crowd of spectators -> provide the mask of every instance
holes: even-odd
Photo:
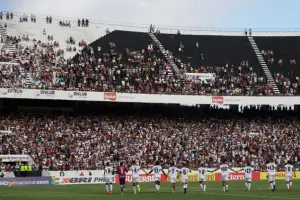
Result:
[[[41,42],[19,51],[20,55],[27,58],[31,61],[28,65],[34,82],[43,83],[41,87],[40,84],[26,85],[29,88],[59,89],[70,90],[113,91],[119,92],[142,93],[150,93],[208,95],[273,95],[273,89],[266,81],[263,77],[258,77],[252,68],[245,61],[238,65],[234,66],[227,63],[222,66],[205,66],[195,69],[187,68],[185,72],[204,73],[213,73],[215,77],[214,81],[206,82],[189,80],[181,76],[174,76],[172,69],[164,59],[160,57],[155,45],[150,45],[141,50],[132,51],[125,49],[125,53],[116,51],[116,45],[112,42],[109,49],[105,51],[102,47],[96,49],[88,48],[83,49],[76,59],[66,59],[61,56],[57,58],[61,51],[52,42],[48,43]],[[71,37],[67,39],[67,44],[71,44],[75,46],[68,46],[67,51],[76,51],[77,49],[75,40]],[[55,67],[49,63],[52,60],[59,60]],[[86,45],[83,40],[78,46],[81,47]]]
[[[282,95],[289,96],[299,95],[300,91],[300,81],[299,76],[294,76],[293,72],[294,70],[293,66],[297,65],[296,59],[284,60],[283,56],[277,55],[275,54],[277,53],[272,50],[264,50],[264,48],[261,52],[262,55],[269,66],[269,67],[273,72],[273,76],[275,81],[277,85],[280,89]],[[278,72],[274,71],[273,70],[274,65],[276,69],[276,65],[278,65],[283,68],[282,70],[278,69],[282,72]],[[295,50],[290,50],[293,51]],[[288,69],[283,69],[286,68]]]
[[[92,116],[88,115],[72,116],[47,116],[22,114],[6,116],[2,115],[0,119],[0,130],[10,130],[11,134],[1,134],[0,154],[29,154],[37,164],[41,165],[45,168],[54,170],[91,169],[103,169],[105,161],[118,162],[123,161],[128,164],[131,160],[136,160],[145,167],[152,165],[156,160],[160,160],[165,167],[173,161],[177,164],[188,161],[191,167],[195,167],[200,163],[205,163],[212,167],[219,165],[223,157],[230,166],[244,166],[248,161],[257,169],[263,168],[270,157],[274,157],[278,165],[282,166],[289,160],[298,167],[300,163],[300,155],[299,151],[300,137],[299,131],[300,123],[298,118],[283,116],[280,112],[276,114],[283,117],[276,118],[264,117],[233,117],[229,114],[224,117],[202,117],[183,118],[156,116],[149,117],[127,116]]]
[[[207,83],[206,83],[201,80],[190,80],[190,92],[195,94],[204,95],[208,94],[219,95],[249,95],[253,96],[254,95],[258,96],[267,95],[267,96],[274,95],[274,91],[272,86],[268,83],[265,77],[259,77],[251,66],[247,65],[245,60],[239,65],[229,65],[229,63],[224,64],[224,66],[203,66],[196,69],[188,68],[185,69],[185,72],[194,73],[210,73],[214,74],[214,78]]]
[[[284,63],[284,59],[283,56],[279,56],[277,55],[276,59],[273,51],[274,50],[263,50],[265,49],[261,50],[261,53],[267,63],[267,64],[271,64],[271,65],[275,63],[273,62],[277,62],[281,67]],[[287,61],[290,66],[296,65],[297,63],[295,58],[293,59],[291,59]],[[299,49],[298,50],[299,52]]]
[[[107,91],[115,91],[138,92],[154,93],[158,92],[167,93],[172,93],[172,89],[167,87],[167,84],[172,84],[172,80],[167,75],[168,72],[160,76],[160,70],[167,68],[167,64],[163,59],[157,58],[154,54],[150,56],[151,52],[145,50],[130,52],[128,48],[124,56],[114,50],[115,46],[112,42],[111,49],[107,52],[102,52],[96,56],[93,49],[89,48],[85,49],[78,57],[77,63],[72,59],[65,59],[61,49],[59,49],[59,43],[51,40],[46,42],[34,41],[32,47],[23,47],[20,45],[17,46],[17,55],[22,57],[29,62],[20,64],[20,68],[24,68],[29,69],[25,72],[30,74],[33,79],[32,85],[28,84],[24,85],[15,85],[10,84],[2,85],[2,87],[19,87],[51,89],[58,89],[73,90],[77,89],[84,90]],[[68,46],[67,50],[76,50],[76,41],[71,37],[67,39],[66,43],[74,46]],[[87,47],[86,42],[82,40],[78,44],[79,47]],[[9,58],[9,53],[4,52],[2,57]],[[14,79],[18,78],[18,74],[10,74]],[[99,52],[99,48],[94,51]],[[11,54],[11,59],[15,56]]]
[[[58,41],[49,40],[49,36],[47,41],[41,41],[31,40],[32,45],[23,46],[18,44],[16,53],[12,53],[5,49],[1,50],[0,60],[5,62],[14,61],[16,57],[20,57],[30,62],[21,63],[20,69],[27,69],[24,73],[29,73],[26,77],[33,77],[32,84],[27,84],[23,81],[17,81],[21,77],[16,74],[9,74],[18,84],[6,84],[6,86],[13,87],[18,87],[69,90],[108,91],[139,93],[166,94],[201,95],[243,95],[252,96],[254,95],[261,96],[279,95],[274,92],[273,86],[268,82],[266,77],[258,76],[255,70],[255,66],[251,65],[250,61],[241,61],[241,63],[232,63],[229,61],[221,65],[190,66],[189,64],[177,59],[174,60],[181,72],[179,75],[174,73],[172,68],[165,60],[162,56],[165,52],[159,52],[159,48],[153,43],[141,49],[131,49],[130,45],[127,49],[118,50],[112,45],[108,48],[99,47],[95,48],[88,47],[85,41],[78,42],[68,39],[66,48],[60,48]],[[285,76],[276,73],[274,78],[279,88],[282,89],[280,95],[297,95],[299,90],[299,85],[298,80],[292,80]],[[195,80],[190,79],[184,75],[186,73],[212,73],[215,77],[209,81],[199,79]],[[262,54],[268,63],[274,63],[274,54],[273,50],[262,50]],[[78,52],[79,49],[79,53],[76,59],[65,58],[65,52]],[[89,19],[78,19],[78,26],[88,27],[89,23]],[[71,26],[71,22],[59,21],[60,26]],[[184,52],[184,43],[180,41],[179,50]],[[52,24],[52,16],[47,16],[46,22]],[[28,37],[22,37],[19,43],[23,41],[29,42]],[[206,56],[201,53],[200,60],[207,60]],[[292,59],[289,64],[296,65],[296,59]],[[11,19],[14,16],[10,13],[6,15]],[[35,16],[31,15],[31,21],[35,21]],[[199,47],[199,43],[196,43],[196,52]],[[283,61],[279,59],[277,63],[282,64]],[[46,29],[42,33],[47,36]],[[167,52],[171,56],[173,52]],[[155,29],[152,25],[150,29]]]
[[[200,162],[205,163],[212,167],[219,165],[222,159],[232,166],[244,166],[248,161],[257,169],[261,169],[270,157],[274,157],[278,165],[283,165],[289,160],[298,167],[300,163],[300,154],[299,150],[300,140],[300,121],[298,117],[285,116],[277,113],[278,118],[251,116],[227,117],[192,117],[184,118],[161,116],[153,116],[95,115],[63,115],[55,116],[19,113],[15,115],[7,115],[1,114],[0,121],[1,140],[0,145],[0,154],[29,154],[37,164],[52,170],[103,169],[105,161],[129,163],[133,160],[137,160],[140,165],[147,167],[159,159],[165,167],[173,161],[177,164],[188,161],[191,167],[196,167]],[[172,69],[162,57],[155,44],[150,43],[142,49],[134,49],[128,48],[117,51],[118,44],[113,41],[109,42],[109,48],[88,46],[85,41],[77,42],[72,36],[66,39],[67,49],[62,49],[62,45],[51,35],[47,35],[45,30],[46,41],[31,39],[27,36],[21,37],[8,37],[7,41],[15,46],[17,52],[11,53],[2,48],[0,56],[0,62],[13,62],[18,56],[22,59],[19,64],[0,64],[0,87],[7,88],[21,88],[94,91],[109,91],[137,93],[203,95],[274,95],[273,89],[267,82],[264,77],[258,77],[253,68],[246,59],[238,64],[225,63],[221,66],[209,65],[211,66],[192,67],[187,64],[180,63],[184,72],[199,73],[211,73],[215,75],[211,81],[193,80],[174,74]],[[292,83],[281,74],[276,74],[276,83],[285,87],[284,94],[290,95],[297,94],[289,87]],[[64,58],[65,50],[75,50],[83,48],[75,58]],[[78,20],[78,26],[88,26],[88,22]],[[52,24],[52,17],[47,17],[46,22]],[[185,46],[181,43],[180,50],[184,51]],[[33,80],[29,83],[24,80],[29,78]],[[22,41],[26,41],[28,46],[23,45]]]
[[[299,95],[300,91],[300,78],[296,76],[295,78],[291,78],[291,75],[292,72],[290,70],[289,74],[290,76],[286,76],[282,73],[274,73],[274,78],[276,83],[281,90],[281,93],[286,96],[290,96]]]

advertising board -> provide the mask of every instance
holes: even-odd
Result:
[[[101,184],[105,183],[104,175],[104,171],[102,170],[90,170],[92,171],[86,170],[80,170],[78,171],[49,171],[49,173],[50,175],[55,177],[55,180],[56,184]],[[115,178],[113,178],[113,182],[115,182]]]
[[[284,172],[276,172],[276,180],[285,180],[286,176],[286,173]],[[260,180],[268,180],[268,172],[260,172]],[[296,172],[294,173],[293,174],[293,179],[300,179],[300,172]]]
[[[155,181],[153,175],[154,174],[140,174],[140,182],[142,183],[153,182]],[[127,174],[126,177],[126,182],[128,183],[132,183],[132,176],[131,174]],[[165,175],[161,175],[161,180],[159,181],[163,182],[167,182],[168,180],[168,179]],[[115,177],[116,183],[119,183],[119,178],[117,174]]]
[[[64,185],[69,184],[104,184],[105,182],[105,178],[103,176],[99,177],[95,176],[85,177],[79,177],[73,176],[75,177],[55,177],[55,180],[56,184]],[[115,177],[113,177],[113,183],[117,182],[116,181]]]
[[[232,172],[228,173],[228,180],[245,180],[245,176],[244,172]],[[253,172],[252,175],[252,180],[260,180],[260,172]],[[215,176],[215,180],[219,181],[223,180],[222,179],[221,173],[216,173]]]
[[[53,181],[52,177],[19,177],[15,178],[1,178],[0,181],[0,187],[4,187],[19,186],[30,186],[45,185],[49,185],[54,184]]]

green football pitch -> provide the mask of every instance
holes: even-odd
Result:
[[[295,180],[293,183],[293,190],[289,192],[286,188],[285,181],[276,181],[276,191],[272,192],[269,188],[267,181],[253,181],[251,192],[245,192],[244,181],[229,181],[229,192],[224,193],[220,182],[207,182],[207,190],[204,194],[197,182],[190,182],[188,185],[188,190],[187,194],[183,194],[183,189],[181,183],[177,183],[176,188],[176,193],[173,195],[169,183],[163,183],[161,186],[161,191],[158,195],[155,190],[154,183],[145,183],[141,184],[141,192],[135,195],[133,194],[132,185],[127,183],[127,189],[123,196],[120,193],[119,185],[113,185],[113,195],[106,195],[105,189],[105,185],[102,184],[98,185],[66,185],[64,186],[60,185],[42,186],[6,187],[8,188],[0,187],[0,199],[11,200],[97,200],[101,199],[108,200],[117,200],[121,199],[126,200],[183,200],[195,200],[199,199],[212,200],[239,200],[280,199],[294,199],[300,199],[300,180]]]

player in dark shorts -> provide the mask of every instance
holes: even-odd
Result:
[[[121,161],[120,166],[117,167],[117,174],[119,175],[119,179],[121,191],[121,194],[123,194],[125,189],[126,177],[126,172],[128,172],[128,168],[124,166],[124,163],[122,162]]]

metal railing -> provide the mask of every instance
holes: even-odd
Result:
[[[245,29],[246,28],[229,28],[207,27],[195,27],[183,26],[163,25],[154,25],[156,29],[158,29],[161,31],[177,31],[177,30],[197,33],[198,32],[221,32],[244,33]],[[89,24],[100,25],[111,26],[131,28],[140,29],[145,29],[149,30],[150,24],[140,24],[127,22],[117,21],[119,22],[114,21],[102,20],[89,19]],[[253,33],[254,32],[266,32],[273,33],[280,32],[278,33],[291,32],[299,32],[300,34],[300,28],[251,28]],[[77,23],[78,19],[86,19],[85,17],[75,18],[74,17],[56,16],[49,15],[47,16],[51,16],[53,21],[69,21],[73,23]],[[16,12],[12,12],[14,15],[14,17],[22,17],[20,16],[27,15],[29,19],[31,15],[35,15],[37,19],[46,19],[47,15],[40,14],[26,13]],[[2,17],[6,18],[5,14],[10,11],[0,11],[2,12],[4,16]],[[249,30],[249,27],[246,27],[247,31]]]

